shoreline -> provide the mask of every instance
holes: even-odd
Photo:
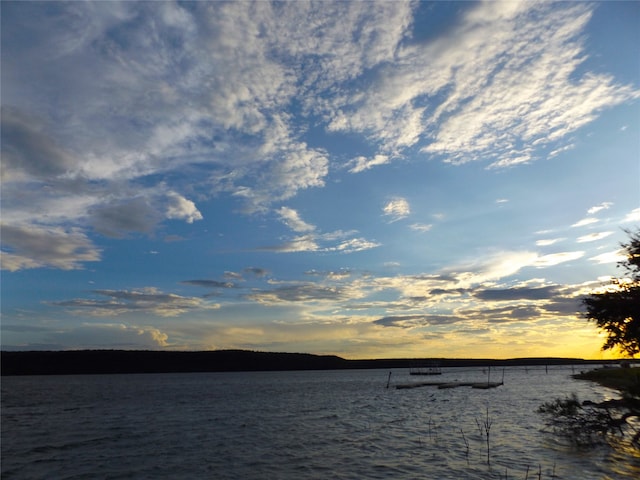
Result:
[[[240,350],[192,351],[104,350],[74,350],[70,351],[1,351],[1,376],[32,375],[146,373],[181,373],[214,372],[317,370],[374,369],[412,368],[420,365],[437,363],[441,367],[487,367],[575,365],[593,366],[617,364],[620,360],[590,360],[552,357],[501,359],[463,359],[429,358],[351,360],[332,355],[317,355],[302,353],[281,353]]]
[[[602,368],[588,371],[573,375],[573,378],[583,380],[593,381],[603,386],[617,390],[621,392],[628,392],[632,389],[638,389],[640,385],[640,367],[631,367],[629,368]]]

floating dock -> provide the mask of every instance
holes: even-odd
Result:
[[[504,384],[504,382],[490,382],[484,381],[486,382],[418,382],[403,384],[397,384],[395,389],[410,389],[422,387],[435,386],[439,389],[446,389],[462,387],[469,387],[477,389],[488,389],[495,388]]]

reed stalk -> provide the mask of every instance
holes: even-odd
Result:
[[[483,423],[484,430],[486,434],[487,456],[487,465],[491,466],[490,465],[490,431],[493,421],[490,417],[489,414],[489,408],[487,405],[486,412],[486,417]]]

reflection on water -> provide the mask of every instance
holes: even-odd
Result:
[[[571,368],[534,369],[506,368],[503,386],[490,390],[419,388],[408,390],[387,389],[388,370],[140,375],[71,376],[63,377],[10,377],[2,379],[2,478],[266,478],[289,479],[345,478],[423,478],[452,479],[525,478],[600,479],[637,478],[640,474],[640,457],[637,451],[623,446],[583,451],[546,431],[543,417],[535,412],[543,402],[575,392],[582,399],[600,400],[613,393],[593,383],[571,379]],[[449,369],[443,369],[442,381],[486,381],[481,369]],[[391,385],[414,381],[407,370],[393,370]],[[487,464],[486,422],[490,423],[489,451],[491,464]]]

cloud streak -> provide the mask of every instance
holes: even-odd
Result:
[[[106,297],[106,299],[82,298],[64,301],[52,302],[53,305],[70,309],[77,312],[82,311],[92,316],[105,317],[141,312],[148,313],[162,317],[172,317],[181,315],[190,311],[218,309],[220,305],[209,303],[198,297],[186,297],[170,293],[164,293],[153,287],[143,289],[133,290],[95,290],[91,292],[99,297]]]

